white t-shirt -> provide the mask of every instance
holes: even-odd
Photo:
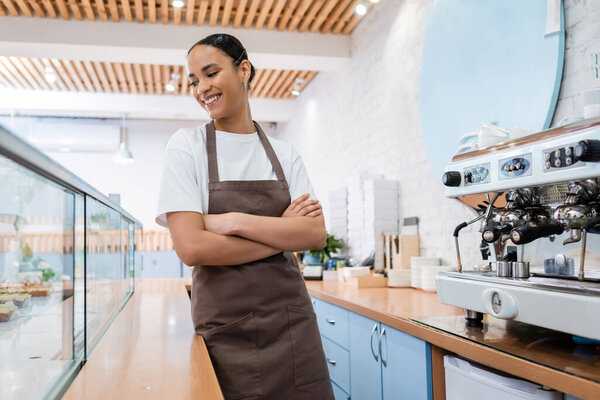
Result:
[[[205,214],[208,210],[208,162],[206,148],[206,124],[192,128],[179,129],[171,137],[167,145],[162,172],[155,222],[167,228],[166,212],[191,211]],[[251,134],[239,134],[221,131],[216,131],[217,162],[220,181],[235,180],[277,180],[276,175],[256,132]],[[267,136],[282,167],[289,188],[291,201],[306,193],[310,193],[311,200],[316,198],[301,157],[291,144]]]

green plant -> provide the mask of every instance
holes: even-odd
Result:
[[[322,263],[328,259],[330,259],[332,254],[335,254],[339,250],[343,248],[344,244],[343,240],[339,239],[332,235],[328,233],[327,236],[326,243],[325,247],[321,250],[311,250],[310,253],[315,256],[320,256],[320,262]]]
[[[43,282],[47,282],[53,278],[56,275],[54,271],[50,268],[43,268],[42,270],[41,268],[42,274],[42,280]]]

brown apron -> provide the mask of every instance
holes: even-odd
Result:
[[[193,270],[192,297],[192,316],[196,333],[203,336],[225,399],[333,399],[332,388],[314,311],[295,256],[289,252],[281,252],[266,258],[237,266],[196,266]],[[289,188],[279,161],[262,129],[255,123],[258,135],[276,174],[278,180],[219,181],[217,162],[215,128],[213,120],[207,125],[206,140],[209,174],[209,201],[208,214],[239,212],[264,216],[280,217],[290,204]]]

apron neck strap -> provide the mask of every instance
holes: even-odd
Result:
[[[215,123],[212,119],[206,128],[206,146],[208,162],[209,180],[210,183],[219,182],[219,178],[217,161],[216,150],[216,144]]]
[[[206,127],[206,145],[208,161],[209,182],[212,183],[219,182],[219,177],[217,160],[216,143],[215,123],[213,119]],[[254,120],[253,122],[257,130],[258,136],[276,175],[278,181],[285,182],[285,177],[280,163],[267,137],[260,126]]]

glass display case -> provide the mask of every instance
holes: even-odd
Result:
[[[142,226],[137,220],[107,197],[37,150],[0,127],[0,399],[26,399],[59,398],[134,290],[134,264],[140,261],[136,254],[142,235]]]

